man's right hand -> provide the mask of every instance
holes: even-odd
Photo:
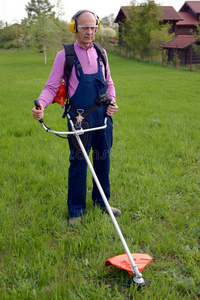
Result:
[[[35,106],[32,110],[32,114],[34,119],[39,120],[43,119],[44,115],[44,108],[42,104],[40,102],[40,110],[37,110]]]

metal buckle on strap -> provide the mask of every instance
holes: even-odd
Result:
[[[84,111],[83,109],[77,109],[78,116],[76,116],[76,118],[78,122],[83,122],[81,121],[85,118],[81,115],[85,112]]]

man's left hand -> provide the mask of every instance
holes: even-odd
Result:
[[[118,108],[118,107],[114,99],[113,98],[108,106],[107,111],[108,112],[106,112],[108,116],[111,116],[117,112]]]

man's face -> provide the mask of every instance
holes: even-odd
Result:
[[[89,46],[94,39],[95,33],[96,20],[94,15],[93,14],[89,12],[85,12],[80,15],[77,20],[77,40],[80,45],[85,49],[87,50]],[[91,27],[92,26],[94,27]]]

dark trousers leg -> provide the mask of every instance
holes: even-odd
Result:
[[[87,164],[81,152],[75,152],[71,149],[70,160],[70,165],[68,175],[68,207],[69,213],[71,217],[76,217],[81,216],[84,211],[85,211],[86,205],[86,191],[87,169]]]
[[[77,217],[82,215],[85,210],[86,206],[86,192],[87,170],[87,164],[83,155],[80,151],[76,152],[69,141],[70,149],[70,164],[68,178],[68,205],[69,213],[71,217]],[[91,133],[87,150],[88,156],[92,146],[93,150],[93,165],[94,169],[102,187],[107,198],[109,201],[110,195],[110,184],[109,180],[110,160],[110,151],[112,144],[112,123],[111,119],[108,119],[107,128],[103,130],[96,131]],[[94,180],[93,181],[93,189],[92,198],[95,203],[102,206],[106,206],[105,205]]]
[[[93,143],[93,166],[96,174],[107,199],[108,201],[110,197],[110,182],[109,178],[110,166],[110,152],[112,144],[112,123],[110,119],[108,119],[107,125],[107,129],[97,132],[96,132]],[[93,189],[92,198],[94,203],[99,205],[101,206],[105,206],[104,202],[101,195],[100,194],[94,179],[93,180]]]

